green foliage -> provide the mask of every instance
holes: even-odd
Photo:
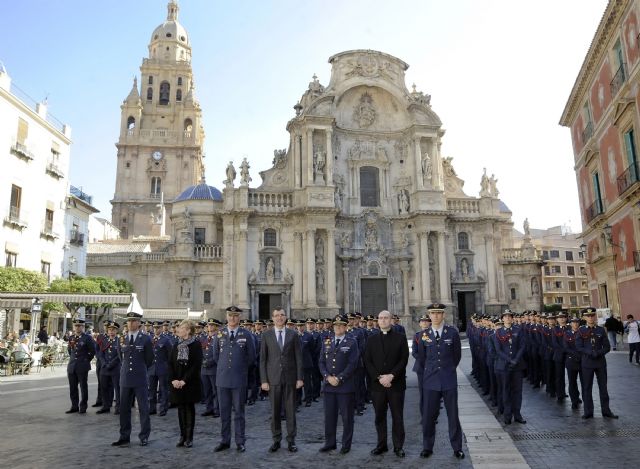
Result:
[[[543,309],[545,313],[546,312],[557,312],[562,311],[562,305],[560,304],[545,304]]]
[[[47,288],[47,279],[43,274],[36,272],[20,268],[8,267],[0,267],[0,292],[44,292]]]

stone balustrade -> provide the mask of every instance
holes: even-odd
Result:
[[[167,129],[139,129],[133,128],[127,130],[126,136],[126,140],[138,138],[143,141],[154,142],[154,141],[171,142],[179,142],[193,143],[195,139],[195,132],[189,130],[179,131],[175,131]]]
[[[223,255],[223,245],[203,244],[195,244],[194,247],[194,257],[201,259],[221,259]]]
[[[287,210],[293,206],[293,196],[291,193],[254,191],[250,190],[248,194],[248,205],[250,208],[254,208],[260,211],[275,212]]]
[[[128,253],[121,253],[105,254],[99,253],[101,254],[87,254],[87,266],[114,265],[126,265],[131,264],[132,260],[132,255]]]
[[[479,201],[476,199],[447,199],[447,209],[449,212],[467,214],[479,214],[480,212]]]

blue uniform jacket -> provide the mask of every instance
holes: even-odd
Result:
[[[428,328],[421,331],[416,332],[414,336],[414,340],[412,341],[411,354],[415,361],[413,366],[412,371],[418,374],[419,377],[421,377],[423,372],[424,366],[424,349],[421,343],[421,339],[424,333],[430,329]]]
[[[325,382],[324,389],[324,393],[355,393],[356,389],[354,374],[360,360],[360,354],[356,338],[348,333],[337,348],[333,336],[326,337],[323,342],[319,360],[319,369],[321,374],[325,379],[330,376],[336,376],[340,382],[336,387]]]
[[[200,340],[200,344],[202,348],[202,352],[203,356],[201,374],[207,376],[212,376],[217,374],[217,364],[214,358],[214,343],[216,335],[208,336]]]
[[[581,365],[582,357],[576,346],[577,331],[574,333],[570,328],[564,332],[563,341],[563,346],[565,354],[565,365],[568,369],[573,370],[581,370]]]
[[[579,328],[576,339],[576,349],[582,353],[582,358],[581,367],[594,369],[607,366],[605,356],[610,350],[610,344],[605,329],[599,326],[595,326],[591,328],[587,326],[583,326]]]
[[[504,372],[512,370],[524,370],[526,367],[523,357],[525,350],[525,337],[521,330],[517,326],[513,326],[509,329],[502,327],[496,329],[493,341],[496,353],[496,363],[495,367],[496,371]]]
[[[97,350],[96,356],[100,359],[102,366],[100,370],[100,375],[109,376],[113,376],[120,373],[120,365],[121,363],[119,353],[119,337],[117,336],[112,339],[108,338],[104,338]]]
[[[303,363],[303,368],[309,369],[314,367],[314,358],[316,350],[316,340],[313,335],[309,332],[302,332],[299,336],[301,343]]]
[[[248,383],[248,368],[256,365],[256,357],[255,342],[251,332],[241,327],[237,328],[234,340],[230,340],[230,334],[226,327],[214,337],[213,347],[214,360],[217,364],[216,377],[216,383],[218,387],[231,388],[247,387]]]
[[[457,388],[457,378],[456,369],[461,359],[461,344],[458,330],[449,325],[444,325],[442,335],[437,342],[433,328],[425,330],[420,340],[423,350],[421,356],[423,371],[423,378],[422,385],[424,390],[436,390],[441,391]]]
[[[565,359],[564,344],[564,335],[565,331],[570,327],[568,326],[562,326],[556,325],[552,330],[553,362],[564,363]]]
[[[148,369],[152,364],[154,355],[152,347],[151,338],[146,334],[139,332],[138,333],[134,343],[129,343],[130,339],[130,334],[128,334],[120,345],[121,360],[120,383],[121,387],[148,387]]]
[[[83,373],[91,370],[91,361],[95,355],[95,343],[91,335],[83,332],[79,335],[72,335],[68,342],[69,361],[67,367],[67,373]]]
[[[152,364],[148,371],[149,376],[163,376],[168,375],[169,369],[168,363],[173,346],[170,338],[164,335],[157,336],[152,337],[153,356],[154,356]]]

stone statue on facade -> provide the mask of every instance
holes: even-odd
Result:
[[[249,184],[252,180],[249,174],[249,170],[250,166],[248,162],[246,157],[244,157],[242,162],[240,166],[240,176],[241,174],[240,182],[241,186],[245,187],[249,185]]]
[[[285,274],[284,279],[286,283],[293,284],[294,280],[293,276],[289,271],[287,268],[287,273]]]
[[[525,218],[523,225],[524,231],[524,233],[526,237],[530,237],[530,225],[528,219],[529,218]]]
[[[314,183],[325,182],[324,171],[325,166],[326,162],[326,153],[319,144],[314,149],[313,161]]]
[[[265,275],[268,283],[273,283],[275,278],[275,268],[273,260],[271,257],[269,257],[266,266],[265,271]]]
[[[531,282],[531,286],[532,296],[535,296],[539,294],[539,285],[538,280],[536,277],[532,277]]]
[[[497,186],[498,179],[495,178],[493,173],[489,179],[490,191],[490,196],[496,198],[498,197],[499,193]]]
[[[321,236],[316,236],[315,243],[315,259],[316,265],[320,265],[324,263],[324,242]]]
[[[422,156],[422,160],[421,162],[423,179],[429,182],[431,182],[432,176],[432,164],[431,159],[428,153],[425,152]]]
[[[280,150],[276,149],[275,151],[274,149],[274,157],[272,163],[273,167],[277,169],[283,169],[286,165],[287,156],[287,152],[285,148]]]
[[[224,182],[226,188],[233,188],[235,177],[236,179],[236,171],[233,165],[233,161],[230,161],[227,166],[226,169],[226,179]]]
[[[355,106],[353,114],[353,120],[357,123],[360,128],[367,128],[373,124],[376,118],[376,112],[371,95],[365,92],[360,98],[359,103]]]
[[[341,210],[343,209],[343,202],[344,194],[342,189],[340,185],[336,185],[334,191],[334,199],[335,207]]]
[[[325,288],[324,269],[320,267],[316,267],[316,286],[318,291],[320,292],[324,292]]]
[[[321,95],[324,91],[325,89],[323,85],[321,85],[315,73],[314,74],[311,80],[314,80],[309,83],[308,89],[310,93],[313,97],[317,97]]]
[[[351,243],[351,234],[348,232],[343,232],[341,235],[341,241],[340,243],[342,248],[346,248],[350,247]]]
[[[181,282],[180,292],[180,296],[185,299],[190,299],[191,295],[191,289],[189,285],[188,279],[184,278],[183,278]]]
[[[378,236],[375,219],[373,217],[369,217],[366,223],[365,234],[365,252],[372,250],[377,250],[379,246],[378,245]]]
[[[248,278],[248,282],[251,283],[255,283],[257,279],[257,277],[256,273],[254,269],[253,268]]]
[[[399,213],[409,213],[410,207],[409,195],[407,190],[405,189],[401,189],[398,196],[399,198]]]
[[[401,235],[401,245],[403,249],[406,249],[409,245],[409,238],[407,233],[405,232],[407,231],[403,231]]]
[[[468,262],[466,258],[462,258],[460,265],[462,277],[465,278],[469,276],[469,266]]]
[[[483,168],[483,174],[481,180],[481,184],[480,197],[489,197],[491,196],[490,187],[490,182],[486,172],[486,168]]]

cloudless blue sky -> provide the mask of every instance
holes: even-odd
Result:
[[[258,172],[270,167],[274,149],[288,147],[287,122],[294,114],[292,107],[306,89],[314,72],[325,86],[331,73],[327,59],[337,52],[353,49],[373,49],[390,53],[408,63],[407,86],[415,82],[419,90],[432,95],[432,105],[447,130],[443,143],[443,156],[454,156],[453,165],[465,183],[466,194],[477,196],[483,167],[497,176],[500,196],[511,209],[518,230],[526,216],[536,229],[569,222],[575,231],[580,231],[580,217],[569,130],[559,127],[558,121],[606,4],[606,0],[504,0],[390,1],[386,0],[246,1],[181,0],[179,20],[188,31],[192,47],[196,90],[204,115],[207,183],[221,188],[226,162],[248,156],[254,187],[260,184]],[[120,121],[120,107],[146,54],[151,32],[166,19],[166,0],[91,1],[87,0],[0,0],[0,59],[17,85],[38,101],[48,95],[49,111],[72,128],[71,183],[91,194],[103,217],[111,219],[110,201],[115,189],[116,147]]]

